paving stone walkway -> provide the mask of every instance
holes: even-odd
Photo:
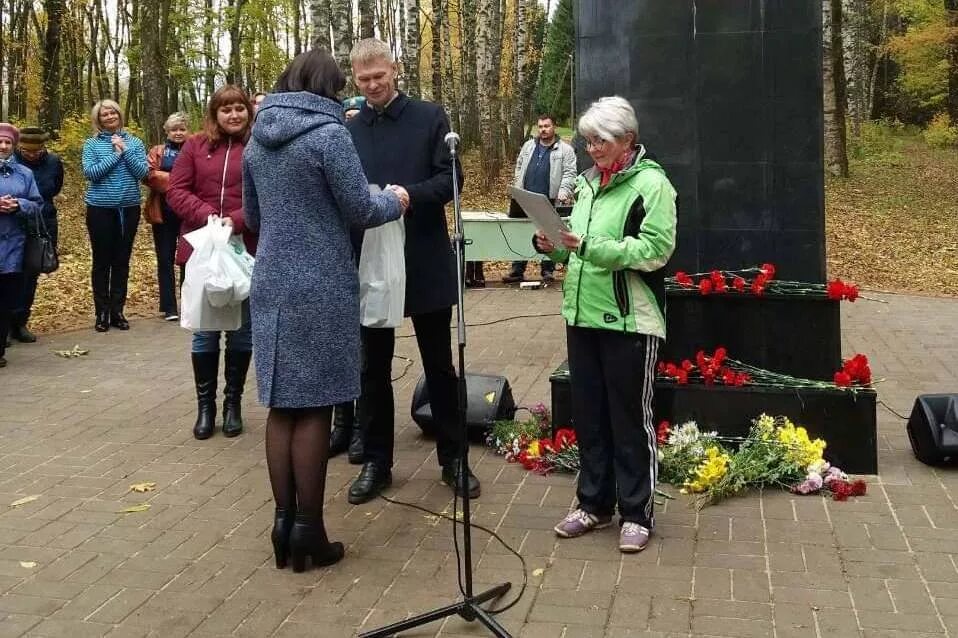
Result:
[[[353,508],[344,496],[356,468],[337,458],[330,465],[327,516],[332,536],[347,543],[347,559],[335,567],[297,575],[273,568],[268,537],[273,512],[262,447],[265,411],[246,393],[247,432],[236,439],[193,440],[190,430],[195,409],[186,332],[160,320],[138,320],[129,333],[80,331],[43,338],[40,344],[10,348],[8,369],[0,370],[0,636],[345,637],[455,600],[456,566],[448,522],[380,501]],[[921,466],[912,458],[901,420],[880,407],[880,476],[869,480],[869,496],[845,504],[775,492],[749,495],[697,512],[674,500],[659,510],[657,536],[644,554],[623,557],[617,550],[614,528],[578,540],[558,542],[550,528],[574,502],[572,477],[532,475],[475,446],[472,465],[483,482],[483,494],[474,511],[476,522],[493,527],[525,556],[529,585],[519,604],[498,618],[516,637],[549,638],[668,636],[917,638],[958,635],[958,473]],[[860,301],[843,308],[845,351],[870,354],[883,402],[905,413],[918,392],[958,391],[958,347],[954,338],[958,301],[884,295],[887,305]],[[521,405],[549,400],[548,374],[565,358],[559,291],[491,290],[467,293],[468,321],[479,324],[517,315],[547,315],[470,328],[467,354],[471,371],[506,375]],[[390,496],[449,512],[452,495],[440,482],[432,443],[420,438],[407,410],[420,371],[413,338],[398,340],[397,381],[397,462]],[[523,580],[518,560],[483,534],[476,533],[477,585]],[[477,626],[453,618],[405,636],[488,636]],[[91,350],[87,356],[67,360],[50,353],[76,345]],[[130,484],[155,481],[155,492],[130,493]],[[123,513],[124,508],[148,502],[147,511]],[[40,498],[14,508],[9,504],[35,494]]]

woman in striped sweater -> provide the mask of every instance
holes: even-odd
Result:
[[[89,184],[84,198],[87,206],[86,221],[92,249],[92,283],[96,316],[95,331],[106,332],[112,326],[122,330],[130,329],[123,312],[126,300],[130,261],[135,237],[140,218],[140,180],[149,172],[144,144],[141,140],[123,129],[123,118],[118,104],[111,100],[101,100],[91,109],[91,121],[96,134],[85,142],[82,155],[83,172]]]

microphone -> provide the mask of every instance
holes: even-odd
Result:
[[[444,141],[449,148],[451,154],[455,154],[461,138],[457,133],[451,131],[444,136]]]

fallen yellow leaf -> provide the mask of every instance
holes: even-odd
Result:
[[[143,483],[132,484],[130,487],[130,491],[140,493],[150,492],[155,490],[156,486],[156,482],[141,482]]]
[[[11,503],[9,507],[17,507],[34,501],[39,499],[41,495],[32,495],[17,500]]]
[[[533,576],[537,577],[542,575],[543,574],[545,570],[543,568],[539,568],[533,571]]]
[[[24,568],[31,569],[36,567],[38,563],[31,561],[20,561],[20,566]]]
[[[496,394],[495,392],[489,392],[484,397],[487,403],[492,404],[493,404],[495,400]]]
[[[120,513],[135,513],[147,511],[152,506],[147,503],[137,505],[131,506],[120,511]]]

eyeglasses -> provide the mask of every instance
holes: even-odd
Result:
[[[585,142],[587,150],[591,148],[601,149],[605,147],[609,142],[608,140],[600,139],[592,139],[586,138]]]

